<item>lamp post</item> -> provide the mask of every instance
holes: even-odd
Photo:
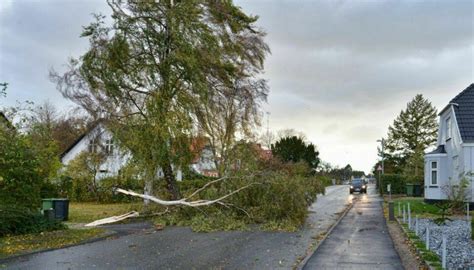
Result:
[[[381,143],[382,157],[382,176],[384,173],[384,151],[385,139],[383,138],[380,140],[378,140],[376,141]]]

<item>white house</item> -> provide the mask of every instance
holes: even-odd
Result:
[[[106,154],[105,161],[100,165],[97,177],[99,179],[118,175],[122,167],[125,166],[131,157],[129,153],[116,147],[111,133],[102,124],[98,124],[81,136],[61,155],[61,161],[63,165],[68,165],[70,161],[76,158],[77,156],[85,151],[92,152],[102,151]],[[206,140],[202,138],[193,140],[192,149],[196,154],[190,168],[198,173],[208,176],[216,176],[216,169],[212,157],[213,157],[212,152]],[[176,170],[176,180],[181,181],[183,177],[182,170]],[[161,170],[157,173],[159,177],[163,177],[163,173]]]
[[[474,173],[474,84],[471,85],[451,100],[451,101],[439,114],[439,128],[437,145],[437,149],[425,155],[425,174],[424,178],[425,192],[425,200],[430,201],[435,201],[447,199],[450,188],[459,184],[461,178],[466,178],[470,184],[467,193],[468,200],[474,203],[474,187],[473,183],[474,177],[472,173]]]
[[[129,154],[117,148],[114,144],[112,135],[102,124],[98,124],[82,135],[70,146],[60,156],[62,164],[67,165],[80,154],[86,151],[91,152],[103,151],[106,155],[105,161],[100,165],[97,177],[100,179],[106,177],[118,175],[121,168],[127,163],[130,158]]]

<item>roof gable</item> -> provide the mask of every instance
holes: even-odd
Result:
[[[96,122],[75,140],[67,149],[60,154],[60,157],[61,159],[73,149],[82,139],[88,135],[98,127],[99,127],[100,123],[101,122]]]
[[[463,142],[467,143],[474,142],[474,84],[472,84],[464,90],[449,102],[454,105],[453,106],[455,112],[456,118],[461,136]]]
[[[3,126],[8,128],[9,129],[13,130],[15,129],[13,125],[2,111],[0,111],[0,126]]]

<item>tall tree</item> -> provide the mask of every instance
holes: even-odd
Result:
[[[320,160],[318,159],[319,153],[316,148],[312,143],[306,144],[302,138],[294,136],[282,138],[274,144],[272,146],[272,152],[274,156],[278,157],[282,160],[286,162],[295,162],[304,161],[313,169],[317,168]]]
[[[202,102],[197,103],[195,109],[200,131],[210,139],[211,148],[214,154],[214,160],[220,176],[228,171],[230,164],[230,153],[236,144],[236,135],[243,139],[253,136],[254,127],[260,125],[260,109],[261,103],[267,100],[268,88],[266,80],[259,78],[263,70],[265,57],[271,51],[263,39],[265,32],[245,28],[226,34],[230,40],[240,40],[235,44],[229,41],[230,48],[224,52],[224,57],[234,65],[236,69],[233,77],[228,79],[224,84],[220,78],[209,76],[208,87],[212,90],[209,96],[203,96]]]
[[[384,155],[395,162],[393,164],[399,164],[395,171],[403,172],[407,177],[413,177],[417,181],[422,178],[423,170],[423,158],[424,150],[432,145],[436,142],[437,138],[438,125],[437,120],[437,110],[431,103],[420,94],[417,94],[407,105],[406,109],[400,112],[400,113],[389,128],[388,139],[386,145],[387,153]]]
[[[136,162],[142,166],[146,183],[145,193],[150,194],[159,169],[163,170],[168,189],[173,200],[180,197],[174,174],[174,169],[188,164],[191,158],[190,148],[191,136],[198,125],[196,108],[200,108],[200,103],[212,101],[212,97],[219,95],[215,87],[209,87],[211,83],[223,85],[226,90],[235,88],[236,78],[241,78],[242,67],[240,58],[260,62],[259,55],[246,49],[252,40],[261,38],[261,34],[254,24],[259,18],[247,15],[230,1],[197,0],[185,1],[119,1],[109,0],[108,4],[112,10],[113,26],[106,26],[103,16],[96,15],[96,21],[84,28],[82,36],[89,37],[90,49],[81,58],[70,60],[70,70],[61,76],[53,72],[52,77],[63,94],[80,105],[94,115],[104,118],[121,145],[129,150]],[[236,95],[245,95],[245,91],[239,91]],[[240,33],[244,33],[248,38],[241,38]]]
[[[419,149],[423,150],[431,146],[436,142],[437,138],[438,123],[437,122],[437,110],[431,103],[420,94],[417,94],[407,105],[406,109],[400,112],[400,113],[389,128],[388,140],[386,145],[387,149],[392,155],[397,154],[403,157],[408,157],[414,153]]]

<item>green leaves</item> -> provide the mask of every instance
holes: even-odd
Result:
[[[296,136],[282,138],[273,145],[271,146],[273,155],[279,157],[282,161],[287,162],[291,162],[296,163],[300,161],[304,161],[313,169],[317,167],[320,161],[318,157],[319,153],[315,147],[312,143],[306,144],[303,139]]]
[[[399,116],[395,119],[393,123],[389,128],[389,136],[387,144],[387,149],[391,152],[396,152],[406,156],[412,154],[419,149],[423,150],[432,145],[436,142],[438,125],[437,122],[437,110],[429,101],[419,94],[411,101],[407,104],[407,108],[400,112]]]
[[[39,207],[40,199],[40,193],[41,185],[43,180],[38,172],[39,162],[34,152],[29,146],[28,138],[8,129],[4,129],[0,127],[0,155],[2,158],[0,161],[0,177],[2,180],[0,183],[0,204],[13,204],[22,206],[31,209],[35,209]]]
[[[406,109],[402,110],[389,128],[388,139],[386,144],[388,165],[395,165],[394,172],[403,172],[405,176],[412,178],[410,181],[419,182],[423,180],[423,160],[424,150],[432,145],[436,142],[438,129],[437,116],[437,110],[431,103],[420,94],[417,94],[407,105]]]

